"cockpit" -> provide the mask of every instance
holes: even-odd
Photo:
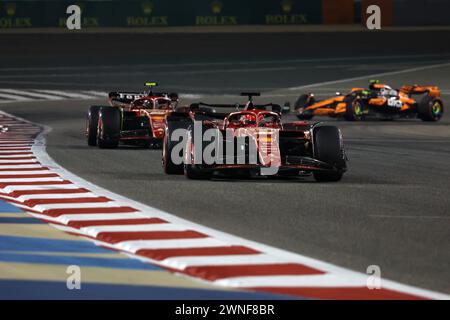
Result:
[[[134,109],[154,109],[165,110],[169,110],[173,109],[172,106],[171,100],[166,98],[158,98],[154,99],[138,99],[133,102],[131,108]]]
[[[254,113],[252,112],[241,112],[230,115],[227,120],[226,123],[227,128],[254,128],[258,127],[271,128],[281,128],[281,122],[280,117],[276,114],[269,112]]]

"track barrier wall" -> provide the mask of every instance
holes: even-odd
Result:
[[[74,4],[80,6],[82,13],[82,28],[110,27],[129,28],[176,26],[216,26],[239,25],[291,25],[314,24],[351,24],[360,23],[366,19],[366,9],[368,5],[373,4],[379,5],[382,10],[382,26],[419,25],[450,25],[448,14],[450,7],[450,1],[446,0],[303,0],[197,0],[193,1],[179,0],[120,0],[86,1],[49,0],[45,1],[18,0],[14,1],[0,1],[0,29],[23,28],[65,28],[68,15],[66,11],[67,6]]]

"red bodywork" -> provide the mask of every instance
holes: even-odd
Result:
[[[127,127],[127,120],[133,119],[133,115],[137,119],[144,118],[148,118],[148,132],[144,130],[139,129],[134,131],[133,135],[123,134],[119,140],[125,141],[136,140],[143,140],[160,141],[164,138],[166,121],[165,122],[166,116],[172,113],[175,107],[174,102],[169,97],[158,95],[134,95],[135,99],[131,102],[123,102],[119,99],[114,99],[110,98],[109,101],[112,106],[120,107],[123,115],[122,119],[122,130],[125,134],[128,131],[133,131],[133,129]]]
[[[282,153],[280,145],[280,136],[284,138],[287,132],[290,138],[298,141],[303,145],[306,152],[305,156],[311,157],[307,150],[310,149],[311,133],[311,128],[310,124],[304,121],[299,121],[283,125],[279,114],[271,111],[254,109],[235,112],[230,113],[224,120],[202,121],[206,127],[219,129],[225,137],[228,132],[233,138],[244,137],[250,137],[255,144],[258,155],[258,164],[214,164],[214,170],[227,169],[236,169],[266,167],[275,167],[283,170],[322,170],[321,166],[317,163],[306,161],[303,163],[289,163],[282,157]],[[184,162],[192,164],[196,163],[194,148],[193,138],[188,136]],[[190,114],[194,116],[195,112]]]

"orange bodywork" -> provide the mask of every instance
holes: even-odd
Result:
[[[340,102],[342,103],[338,103],[336,107],[335,112],[337,114],[344,113],[346,110],[346,103],[344,102]]]
[[[373,107],[382,107],[387,106],[395,108],[402,112],[407,111],[413,108],[417,102],[411,95],[418,94],[427,94],[431,97],[435,98],[439,98],[441,94],[439,87],[435,86],[404,85],[397,91],[397,96],[387,95],[380,95],[366,100],[368,104]],[[322,116],[327,115],[332,117],[345,114],[347,109],[348,101],[344,101],[348,95],[342,95],[330,98],[314,103],[303,108],[301,112],[308,111],[312,111],[312,115]],[[373,83],[371,89],[379,90],[393,90],[388,85],[380,83]],[[370,91],[368,89],[355,87],[351,89],[350,94],[354,94],[355,96],[364,95],[364,92]],[[368,111],[361,111],[364,113],[368,113]]]
[[[381,106],[385,104],[387,99],[385,98],[373,98],[369,100],[369,104],[374,105]]]
[[[345,112],[345,108],[346,104],[343,101],[345,97],[343,96],[339,96],[331,98],[330,98],[316,103],[311,106],[308,107],[309,110],[314,110],[314,114],[317,115],[321,116],[325,115],[332,116],[337,113],[344,112]],[[336,104],[334,103],[338,103],[338,107],[340,104],[340,109],[338,110],[339,109],[330,108],[330,106]]]
[[[423,86],[413,85],[415,86],[405,85],[407,86],[402,86],[399,91],[405,94],[419,94],[428,92],[428,93],[431,97],[436,98],[440,97],[441,93],[441,90],[436,86]]]

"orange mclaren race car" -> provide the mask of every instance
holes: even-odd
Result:
[[[406,85],[396,90],[385,84],[381,84],[378,80],[371,80],[368,89],[360,88],[354,88],[348,93],[344,95],[339,93],[334,97],[323,100],[316,100],[313,94],[304,94],[299,97],[295,104],[295,108],[298,118],[304,120],[310,119],[317,115],[323,116],[340,117],[350,121],[361,120],[372,118],[392,119],[399,118],[419,118],[424,121],[437,121],[442,117],[444,110],[439,88],[435,86]]]
[[[134,92],[109,92],[109,99],[110,106],[91,106],[88,111],[86,129],[87,143],[91,146],[98,146],[101,148],[116,148],[120,143],[145,147],[161,147],[161,145],[165,130],[165,116],[173,112],[176,107],[178,102],[178,96],[175,92],[170,94],[153,92],[152,88],[158,84],[153,82],[145,85],[151,87],[149,91],[140,93]]]
[[[317,181],[339,181],[347,167],[341,131],[336,127],[317,123],[311,125],[304,121],[282,124],[280,116],[282,109],[279,105],[273,104],[258,105],[253,103],[252,97],[260,93],[241,93],[250,97],[246,104],[212,104],[198,103],[190,105],[188,113],[173,113],[167,117],[167,123],[163,146],[162,163],[166,174],[182,174],[191,179],[207,179],[215,175],[230,177],[275,176],[306,176],[313,175]],[[220,108],[231,109],[231,111],[220,113],[216,111]]]

